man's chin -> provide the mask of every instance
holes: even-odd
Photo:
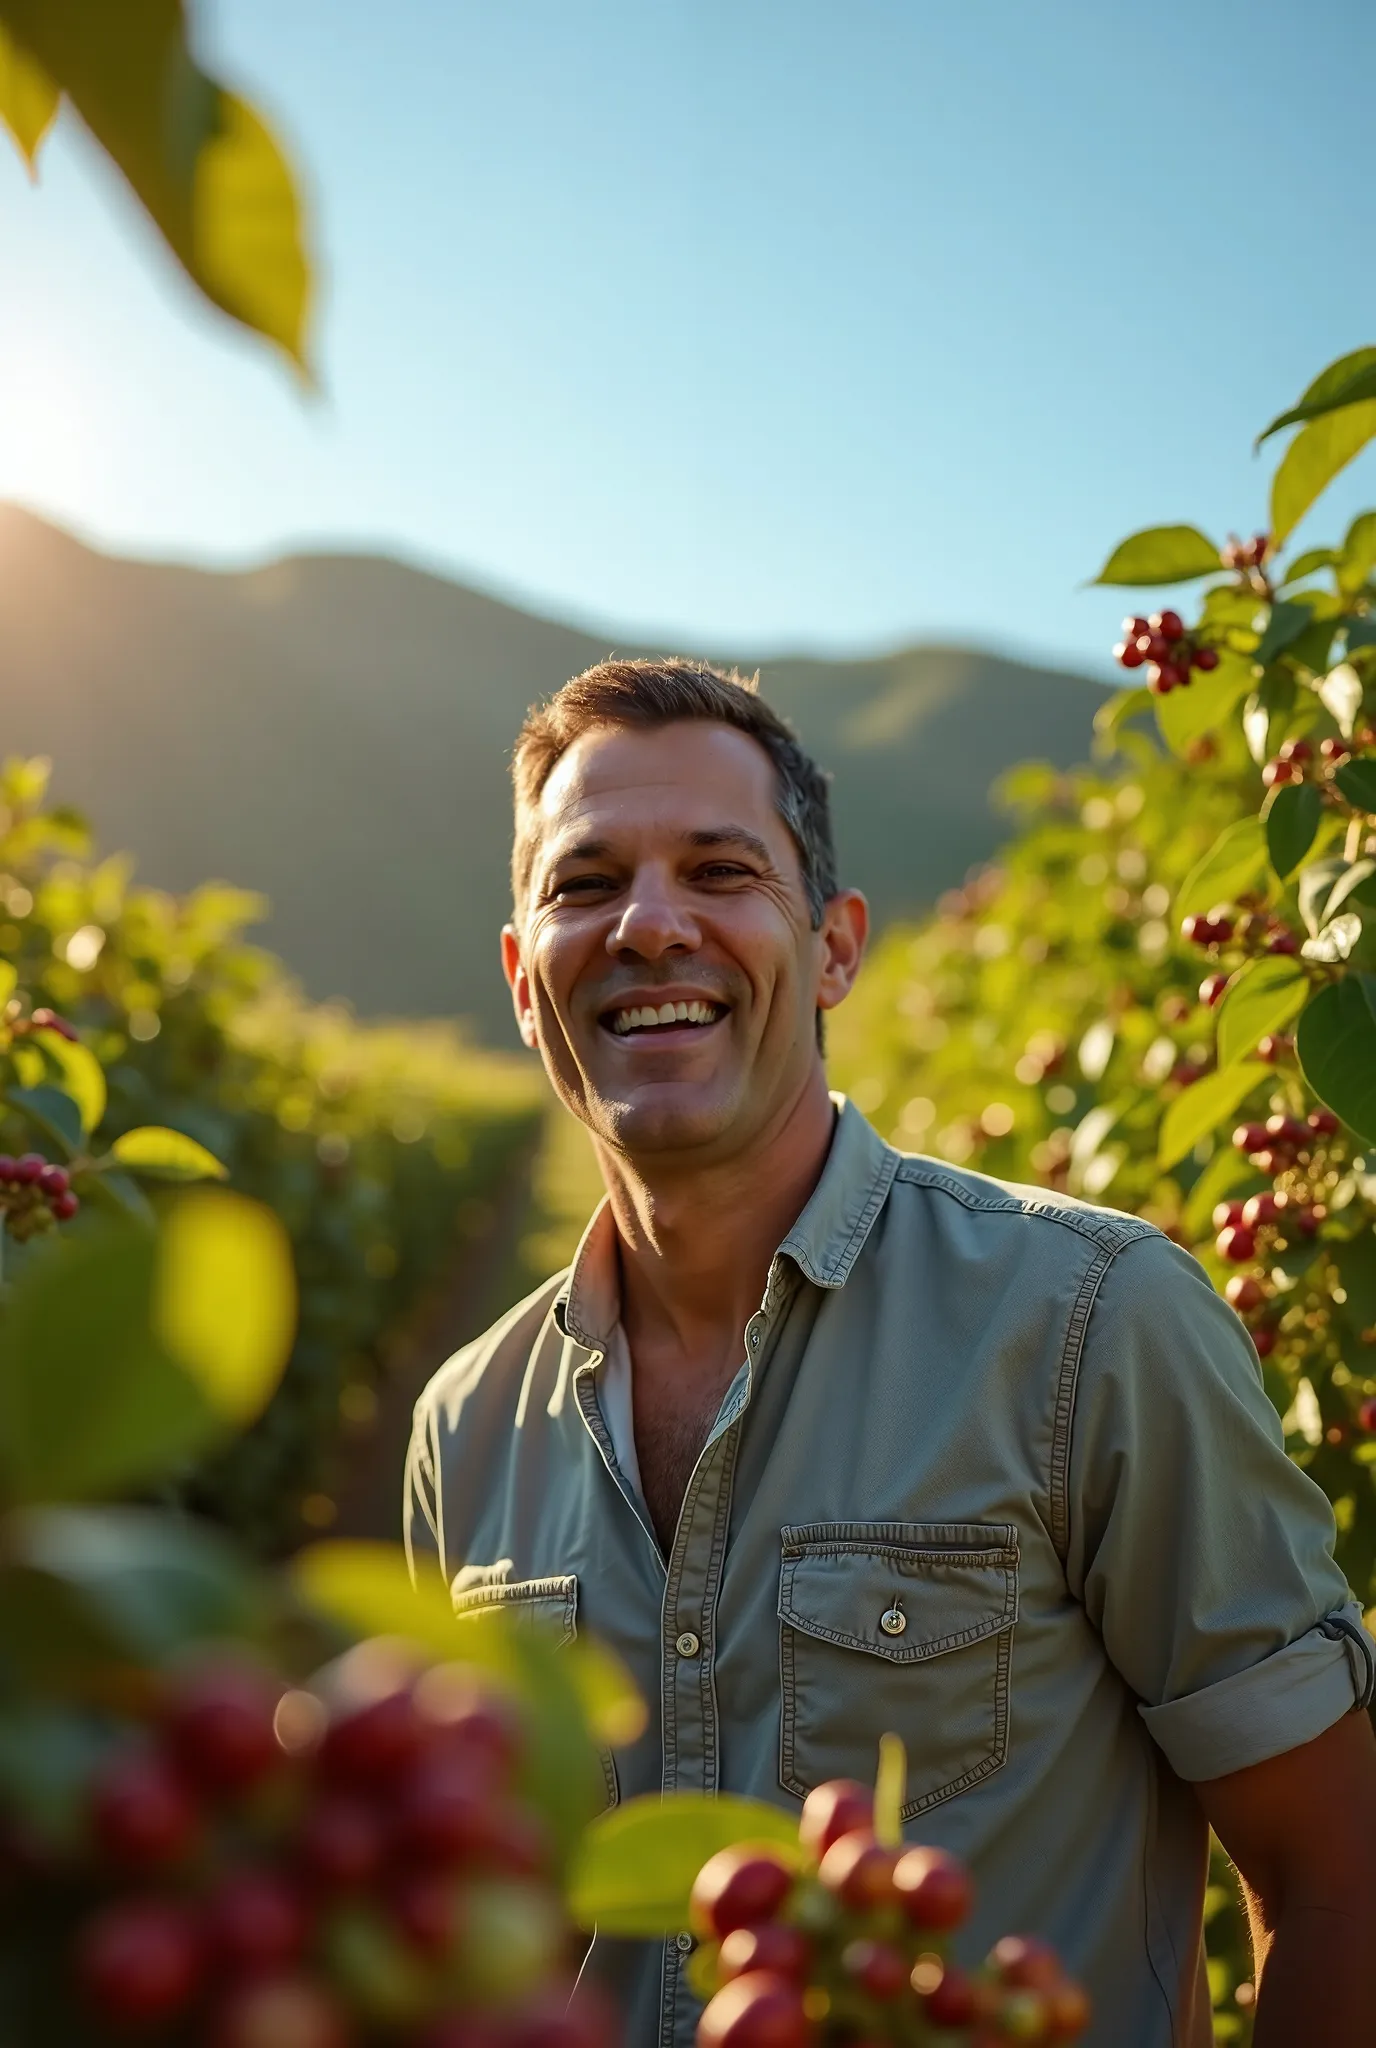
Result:
[[[721,1093],[679,1084],[647,1084],[624,1096],[593,1097],[583,1113],[593,1133],[629,1158],[654,1157],[713,1149],[729,1133],[739,1106]]]

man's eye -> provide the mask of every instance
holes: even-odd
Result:
[[[734,880],[747,876],[750,871],[742,866],[731,863],[712,863],[699,870],[699,878],[707,880]]]
[[[583,894],[606,890],[614,886],[610,878],[602,875],[581,875],[557,882],[551,893],[556,899],[574,894]]]

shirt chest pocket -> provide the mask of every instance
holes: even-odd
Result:
[[[816,1785],[838,1776],[873,1780],[880,1735],[890,1730],[903,1737],[909,1757],[907,1820],[976,1784],[1000,1768],[1007,1754],[1011,1647],[1018,1600],[1018,1551],[1014,1527],[995,1524],[844,1523],[784,1528],[779,1597],[781,1692],[780,1780],[784,1789],[802,1798]]]

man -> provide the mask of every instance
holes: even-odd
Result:
[[[515,751],[514,913],[501,944],[518,1021],[564,1103],[589,1129],[608,1190],[572,1265],[444,1367],[417,1406],[406,1527],[417,1569],[437,1561],[460,1612],[504,1601],[603,1637],[627,1660],[652,1708],[648,1733],[615,1761],[615,1794],[716,1787],[794,1803],[828,1777],[872,1777],[880,1733],[896,1729],[909,1749],[908,1834],[966,1856],[980,1886],[969,1957],[1010,1929],[1044,1934],[1093,1994],[1100,2048],[1201,2048],[1211,2037],[1200,1945],[1209,1824],[1217,1830],[1246,1884],[1261,1977],[1255,2048],[1351,2048],[1372,2038],[1376,1925],[1376,1748],[1365,1712],[1376,1664],[1332,1554],[1329,1504],[1288,1459],[1243,1328],[1189,1257],[1141,1221],[894,1151],[826,1089],[820,1023],[854,983],[866,935],[866,904],[835,876],[824,778],[747,682],[679,661],[607,663],[577,678],[528,719]],[[697,2011],[681,1975],[687,1935],[658,1949],[593,1947],[623,1996],[632,2048],[688,2048]]]

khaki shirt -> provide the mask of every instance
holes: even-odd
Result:
[[[1142,1221],[893,1150],[847,1104],[817,1190],[777,1251],[734,1378],[693,1474],[666,1560],[634,1480],[627,1384],[605,1386],[618,1346],[615,1239],[604,1203],[571,1266],[446,1364],[419,1401],[408,1473],[406,1535],[416,1569],[436,1558],[459,1611],[510,1600],[604,1639],[626,1660],[651,1708],[647,1733],[608,1770],[612,1798],[673,1788],[728,1789],[795,1807],[812,1785],[839,1775],[873,1779],[880,1734],[897,1730],[910,1757],[906,1833],[970,1860],[980,1896],[956,1954],[974,1963],[1003,1932],[1033,1931],[1051,1940],[1093,1995],[1098,2048],[1206,2048],[1211,2035],[1200,1941],[1208,1830],[1188,1781],[1226,1774],[1309,1741],[1353,1707],[1365,1676],[1355,1645],[1318,1627],[1333,1612],[1361,1619],[1331,1555],[1334,1522],[1324,1494],[1289,1461],[1245,1330],[1190,1257]],[[628,2048],[690,2048],[697,2007],[682,1978],[685,1934],[663,1945],[593,1942],[628,2015]]]

